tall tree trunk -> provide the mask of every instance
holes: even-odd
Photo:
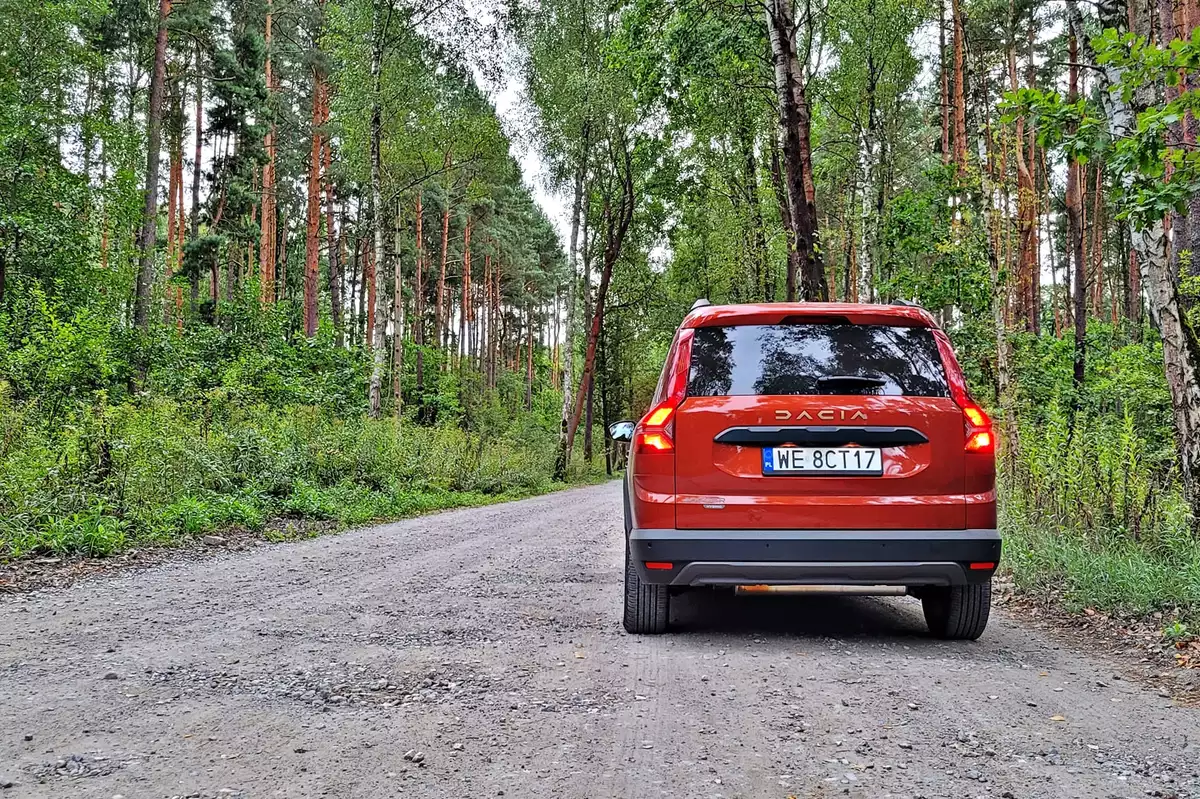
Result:
[[[566,457],[569,462],[576,431],[581,418],[585,399],[592,385],[597,344],[603,321],[604,306],[613,268],[620,255],[633,216],[636,198],[634,192],[632,158],[628,141],[622,141],[622,162],[613,166],[617,169],[620,185],[620,196],[614,209],[612,196],[605,196],[603,210],[605,241],[602,272],[593,310],[580,388],[576,396],[574,408],[567,432]]]
[[[1104,285],[1103,250],[1104,229],[1105,225],[1102,185],[1103,174],[1101,165],[1097,163],[1094,172],[1092,224],[1091,265],[1091,303],[1093,315],[1098,317],[1102,314]]]
[[[319,287],[319,256],[320,246],[319,229],[321,194],[320,179],[322,156],[323,80],[318,68],[313,67],[313,87],[310,159],[307,187],[306,251],[303,304],[305,335],[310,338],[316,335],[318,324]]]
[[[470,352],[467,323],[468,312],[467,308],[472,304],[465,281],[460,286],[460,302],[464,310],[459,314],[458,325],[459,353],[459,369],[464,368],[469,361]]]
[[[404,283],[402,269],[403,260],[399,257],[401,232],[401,206],[397,200],[395,223],[393,229],[393,244],[391,255],[394,268],[393,283],[393,304],[392,311],[393,333],[392,337],[393,347],[392,359],[393,367],[393,392],[395,416],[400,419],[403,409],[403,392],[405,320]],[[420,327],[420,320],[418,315],[414,327]],[[420,264],[416,263],[415,270],[420,270]]]
[[[527,325],[526,378],[525,383],[525,411],[532,411],[534,367],[534,329],[533,306],[529,302],[526,309]],[[529,296],[532,296],[532,286],[529,286]]]
[[[419,252],[415,261],[414,276],[414,296],[412,326],[416,353],[416,392],[418,407],[418,416],[423,419],[425,413],[424,390],[424,366],[425,320],[424,291],[422,260]],[[442,260],[444,273],[445,255],[443,251]],[[442,246],[445,247],[445,239]]]
[[[183,149],[182,131],[170,142],[170,169],[168,215],[168,242],[166,264],[166,296],[167,302],[164,308],[164,323],[169,325],[174,322],[178,332],[182,332],[183,318],[183,300],[182,287],[176,285],[173,279],[182,269],[186,219],[183,204]],[[180,106],[178,117],[182,121],[182,110]]]
[[[171,12],[172,0],[160,0],[153,72],[147,116],[147,159],[144,184],[145,189],[142,222],[138,243],[140,252],[134,309],[134,324],[144,330],[148,329],[150,293],[155,274],[159,170],[161,139],[162,110],[166,72],[166,56],[168,32],[168,18]]]
[[[595,386],[595,382],[594,377],[588,381],[584,426],[584,459],[586,463],[591,464],[593,459],[593,426]]]
[[[1074,344],[1073,383],[1075,390],[1073,409],[1078,410],[1086,369],[1086,300],[1087,282],[1083,224],[1084,169],[1077,159],[1073,159],[1068,168],[1066,199],[1068,222],[1068,232],[1074,269],[1073,288]],[[1068,0],[1068,39],[1069,79],[1068,102],[1075,102],[1078,96],[1079,71],[1078,66],[1078,33],[1081,19],[1075,0]]]
[[[809,111],[795,45],[795,28],[792,15],[791,0],[768,0],[766,7],[766,20],[772,50],[781,134],[783,139],[783,159],[787,185],[793,238],[798,255],[800,275],[789,272],[787,301],[796,301],[798,290],[806,301],[824,301],[828,299],[828,288],[817,245],[817,223],[811,193],[812,184],[810,146]]]
[[[844,213],[845,223],[844,246],[843,299],[848,302],[855,303],[859,302],[858,262],[856,235],[853,218],[857,200],[857,183],[851,179]]]
[[[792,287],[790,292],[794,294],[796,277],[800,270],[800,258],[797,249],[787,189],[783,176],[777,136],[771,134],[769,138],[770,146],[770,168],[772,183],[780,213],[781,224],[785,233],[785,243],[788,281]],[[767,301],[774,301],[774,279],[771,283],[771,298]]]
[[[423,187],[417,186],[414,204],[414,243],[416,271],[416,281],[419,291],[420,275],[420,265],[425,255],[423,236]],[[441,288],[439,284],[439,293],[435,319],[441,316]],[[437,327],[435,322],[435,332]],[[420,374],[420,368],[417,373]]]
[[[599,371],[602,376],[600,387],[601,421],[602,430],[608,430],[611,423],[610,406],[608,387],[609,381],[602,378],[608,375],[607,359],[606,337],[602,329],[598,350]],[[608,436],[603,436],[603,443],[606,475],[613,476],[613,443]]]
[[[176,226],[178,211],[176,204],[178,193],[177,176],[181,176],[182,144],[181,138],[172,131],[168,144],[169,155],[168,178],[168,205],[167,209],[165,275],[167,301],[163,308],[163,322],[168,325],[172,322],[173,304],[171,301],[173,292],[172,280],[174,275],[176,244],[177,237],[182,237],[182,230],[177,230]]]
[[[1027,251],[1030,262],[1028,267],[1031,281],[1030,314],[1032,324],[1030,331],[1038,336],[1041,331],[1041,243],[1037,183],[1038,149],[1035,126],[1029,125],[1027,129],[1027,169],[1029,173],[1028,188],[1030,195],[1029,204],[1026,210],[1028,215],[1027,228],[1032,244]],[[1035,28],[1034,12],[1036,5],[1030,3],[1026,29],[1027,58],[1026,75],[1026,86],[1031,89],[1036,87]]]
[[[332,153],[332,136],[327,132],[324,137],[323,152],[323,169],[325,184],[325,206],[328,272],[328,286],[331,308],[330,318],[334,329],[336,343],[339,348],[344,344],[343,304],[343,266],[340,246],[341,230],[335,226],[335,186],[331,169]],[[327,85],[324,106],[323,123],[328,125],[330,117],[329,100],[329,88]]]
[[[965,44],[965,28],[960,4],[962,0],[951,0],[953,30],[954,70],[954,90],[953,94],[954,110],[954,158],[957,172],[961,176],[966,172],[967,164],[966,119],[964,54]]]
[[[195,145],[193,169],[191,185],[190,232],[190,240],[195,241],[199,236],[200,187],[202,178],[203,138],[203,83],[201,47],[198,42],[195,49],[195,102],[194,117]],[[198,303],[199,293],[200,272],[198,266],[190,272],[190,290],[193,307]]]
[[[378,269],[376,260],[377,254],[372,240],[363,240],[363,289],[360,293],[363,304],[364,339],[368,347],[372,347],[375,340],[376,320],[378,315],[379,283],[377,276]]]
[[[506,328],[506,318],[503,313],[502,300],[502,263],[498,257],[493,256],[492,265],[492,306],[491,310],[495,332],[493,340],[493,353],[490,380],[490,385],[494,388],[497,382],[500,368],[502,362]]]
[[[1037,258],[1037,232],[1036,225],[1037,201],[1033,175],[1034,169],[1032,147],[1026,158],[1026,121],[1023,115],[1016,119],[1015,156],[1017,169],[1018,249],[1017,265],[1018,311],[1021,322],[1027,331],[1036,334],[1038,327],[1036,293],[1036,274],[1040,267]],[[1010,88],[1013,92],[1019,90],[1016,55],[1016,21],[1014,15],[1015,2],[1010,0],[1009,23],[1009,38],[1007,53]]]
[[[467,289],[463,294],[461,314],[471,313],[473,321],[478,322],[474,312],[474,301],[471,289],[472,284],[471,263],[471,217],[468,211],[464,229],[463,252],[462,280]]]
[[[861,230],[862,242],[858,254],[859,262],[858,289],[857,294],[863,301],[870,302],[874,299],[873,249],[875,241],[874,231],[878,218],[871,202],[872,187],[879,179],[882,165],[876,157],[877,112],[876,103],[876,87],[878,75],[875,65],[873,52],[869,47],[866,56],[866,110],[867,118],[862,128],[859,152],[859,166],[861,186]],[[868,15],[874,16],[874,0],[868,0]]]
[[[576,167],[568,255],[569,272],[566,283],[564,334],[561,380],[563,399],[559,443],[557,448],[554,469],[554,478],[561,481],[566,479],[571,435],[569,431],[572,407],[574,310],[575,306],[574,286],[578,278],[578,243],[581,213],[584,200],[584,179],[587,163],[589,128],[586,122],[582,128],[580,155]]]
[[[491,300],[493,288],[492,269],[492,258],[490,253],[485,251],[483,284],[480,311],[483,318],[486,335],[485,340],[480,342],[480,370],[484,377],[485,385],[490,385],[490,377],[492,370],[492,353],[495,337],[495,321],[491,312]]]
[[[361,309],[363,302],[360,284],[361,252],[360,233],[362,226],[362,200],[357,203],[355,222],[352,235],[349,240],[347,261],[349,265],[348,288],[349,293],[347,335],[348,346],[352,349],[361,341]],[[346,237],[347,220],[343,219],[342,235]]]
[[[943,164],[948,164],[951,158],[950,143],[950,118],[949,79],[946,60],[946,35],[945,0],[939,0],[939,57],[940,91],[941,139],[941,155]]]
[[[766,298],[767,290],[768,254],[762,212],[759,197],[758,166],[754,148],[753,134],[743,112],[739,117],[738,130],[742,159],[742,188],[747,205],[749,232],[746,238],[751,260],[754,270],[754,298]]]
[[[381,395],[383,374],[386,362],[386,339],[387,311],[386,304],[379,301],[383,294],[386,266],[384,253],[385,217],[382,195],[381,141],[382,137],[381,80],[383,51],[386,32],[386,25],[379,8],[375,6],[372,32],[371,73],[372,106],[370,124],[370,184],[374,241],[373,286],[375,296],[370,304],[373,315],[372,330],[369,338],[373,352],[372,365],[368,387],[369,414],[371,418],[379,418],[381,411]]]
[[[262,169],[262,218],[260,236],[260,302],[265,305],[275,301],[277,231],[276,184],[275,178],[277,149],[276,138],[276,124],[272,113],[271,123],[265,135],[264,146],[267,160]],[[272,46],[273,14],[273,0],[267,0],[267,9],[265,21],[265,76],[268,98],[276,89],[273,71]]]
[[[1125,270],[1128,287],[1128,292],[1126,302],[1126,315],[1131,324],[1134,339],[1140,341],[1143,323],[1142,314],[1142,299],[1141,276],[1136,251],[1131,240],[1131,233],[1127,222],[1122,222],[1121,227],[1121,238],[1123,246],[1127,248],[1127,266]]]

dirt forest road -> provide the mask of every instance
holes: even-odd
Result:
[[[1112,665],[1086,658],[1000,616],[976,644],[936,642],[925,637],[917,602],[907,599],[690,597],[676,605],[676,635],[629,637],[619,627],[622,543],[619,484],[611,483],[503,505],[460,511],[88,582],[72,588],[0,598],[0,785],[0,799],[11,797],[622,797],[1089,797],[1200,796],[1200,712],[1175,706],[1144,687],[1114,678]]]

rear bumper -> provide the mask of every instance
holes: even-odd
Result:
[[[644,582],[680,586],[721,586],[755,584],[780,585],[960,585],[990,580],[1001,554],[1001,539],[995,529],[942,530],[699,530],[643,529],[630,532],[630,553]],[[670,568],[646,568],[647,561],[660,566],[670,563]],[[971,568],[971,564],[993,564],[992,568]]]

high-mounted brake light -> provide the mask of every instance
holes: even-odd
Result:
[[[995,454],[995,437],[992,422],[980,406],[971,399],[963,376],[947,335],[939,329],[934,329],[934,334],[939,350],[950,387],[952,399],[962,409],[965,435],[964,448],[966,452],[981,454]]]
[[[693,330],[681,330],[668,358],[668,364],[655,398],[657,402],[637,426],[634,437],[635,451],[643,453],[661,453],[674,451],[674,413],[686,396]]]

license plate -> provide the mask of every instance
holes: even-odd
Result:
[[[803,474],[872,475],[877,476],[883,473],[882,453],[880,449],[860,447],[826,448],[798,447],[769,447],[763,449],[763,475]]]

